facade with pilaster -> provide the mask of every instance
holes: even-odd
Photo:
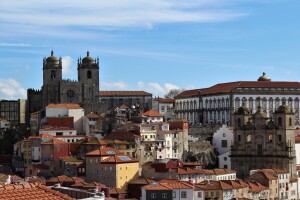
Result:
[[[255,81],[241,81],[217,84],[211,87],[207,88],[185,91],[175,97],[175,112],[176,118],[179,118],[188,120],[190,124],[232,124],[231,116],[240,106],[244,105],[248,107],[251,113],[255,113],[258,109],[259,106],[267,117],[273,118],[275,110],[284,102],[290,107],[292,108],[295,115],[295,124],[296,126],[300,124],[299,114],[300,90],[300,83],[298,82],[270,81],[272,80],[264,74]]]

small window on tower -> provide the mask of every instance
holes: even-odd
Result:
[[[55,79],[56,75],[55,71],[53,69],[51,72],[51,79]]]
[[[87,72],[87,78],[90,79],[92,78],[92,74],[90,70],[88,71]]]

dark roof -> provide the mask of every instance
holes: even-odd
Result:
[[[197,89],[193,90],[186,90],[179,94],[175,97],[176,99],[181,98],[187,97],[196,96],[200,94],[205,95],[210,94],[223,93],[227,93],[232,91],[238,88],[295,88],[300,89],[300,83],[298,82],[293,82],[275,81],[277,82],[269,81],[238,81],[236,82],[220,83],[208,88]]]
[[[116,97],[121,96],[152,96],[152,94],[144,91],[99,91],[100,98],[101,97],[107,96],[105,97],[118,96]]]

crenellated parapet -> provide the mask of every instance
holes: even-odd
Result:
[[[27,91],[28,94],[40,94],[43,92],[39,89],[29,88]]]

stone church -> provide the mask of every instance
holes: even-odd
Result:
[[[240,178],[246,178],[249,174],[250,170],[268,168],[289,170],[291,177],[296,174],[295,140],[295,125],[294,114],[295,114],[291,108],[283,103],[284,104],[278,107],[274,114],[274,118],[267,118],[265,112],[261,111],[260,106],[255,113],[251,115],[249,110],[246,106],[242,106],[233,114],[234,130],[234,142],[231,148],[231,153],[232,169],[237,171],[237,176]]]
[[[43,59],[43,84],[41,90],[29,89],[27,90],[28,108],[28,112],[30,113],[38,111],[44,108],[51,103],[79,103],[83,105],[97,100],[99,95],[99,58],[94,59],[90,56],[88,51],[87,54],[83,59],[79,58],[77,63],[78,67],[78,80],[66,80],[62,78],[62,59],[54,56],[54,52],[52,51],[49,57]]]

